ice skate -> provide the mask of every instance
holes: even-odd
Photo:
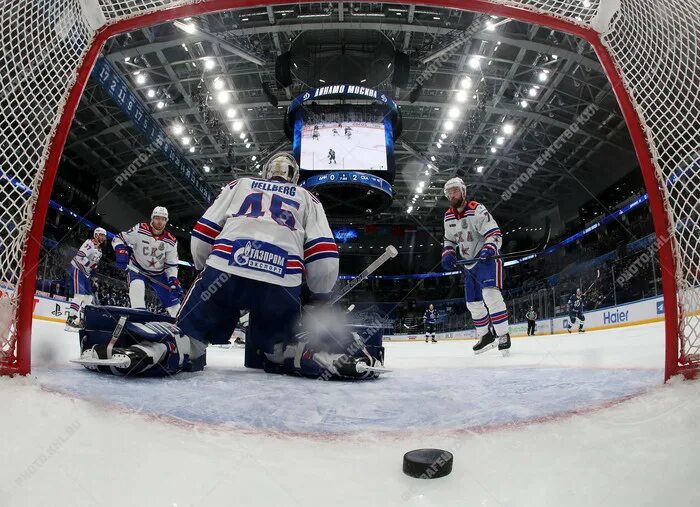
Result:
[[[511,341],[509,333],[506,334],[499,337],[498,348],[502,353],[503,356],[506,357],[510,355],[509,350],[511,346]]]
[[[486,334],[481,337],[473,347],[474,354],[480,354],[489,350],[497,346],[496,338],[494,334],[489,330]]]
[[[344,355],[334,361],[333,364],[339,375],[345,377],[362,379],[369,378],[374,378],[378,377],[380,373],[390,371],[385,369],[380,361],[373,357],[360,357],[360,358]]]
[[[77,332],[83,328],[82,322],[77,315],[71,315],[67,317],[65,325],[65,331],[72,332]]]
[[[81,364],[86,368],[92,370],[96,370],[101,366],[113,366],[117,368],[128,368],[131,364],[131,360],[125,353],[114,353],[110,359],[106,357],[106,345],[100,345],[84,350],[79,359],[70,360],[70,362]]]

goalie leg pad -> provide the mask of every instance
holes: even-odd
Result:
[[[382,367],[384,360],[383,333],[381,327],[356,323],[347,323],[339,326],[311,325],[304,326],[304,331],[297,334],[284,348],[281,372],[315,378],[329,379],[348,378],[360,379],[377,377],[378,373],[356,368],[359,363],[374,367]]]
[[[116,324],[123,315],[127,317],[126,324],[114,345],[112,354],[124,354],[132,361],[127,368],[99,367],[99,371],[121,375],[136,375],[159,376],[172,375],[181,371],[201,371],[206,363],[205,344],[192,340],[181,332],[179,328],[170,322],[170,317],[155,314],[146,311],[113,307],[97,307],[87,306],[85,313],[86,328],[80,331],[81,343],[81,352],[92,349],[100,359],[107,359],[107,348],[111,340]]]

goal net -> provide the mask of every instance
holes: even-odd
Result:
[[[666,376],[700,365],[700,178],[700,105],[698,83],[700,72],[700,5],[697,0],[463,0],[461,8],[531,22],[578,35],[593,44],[610,79],[634,141],[646,183],[657,234],[664,286],[667,348]],[[274,2],[245,0],[226,2],[219,0],[46,0],[0,2],[0,150],[2,163],[0,174],[0,373],[29,373],[33,295],[43,227],[50,194],[63,145],[77,104],[99,49],[109,36],[171,19],[200,14],[216,9],[266,5]],[[442,6],[447,0],[423,0],[423,4]]]

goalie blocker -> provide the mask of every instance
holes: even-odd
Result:
[[[206,364],[206,347],[208,343],[186,336],[171,317],[140,310],[117,307],[87,306],[84,311],[85,328],[80,330],[81,359],[73,360],[90,370],[124,376],[144,376],[155,377],[172,376],[182,371],[194,372],[203,370]],[[251,336],[250,326],[246,337],[245,366],[273,373],[291,374],[313,378],[334,379],[364,379],[375,378],[381,373],[384,356],[381,330],[348,324],[343,333],[324,337],[305,332],[296,333],[288,340],[272,343],[268,340],[257,340]],[[114,332],[123,316],[126,321],[122,329]]]

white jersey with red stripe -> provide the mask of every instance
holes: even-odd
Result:
[[[193,228],[191,245],[193,258],[196,269],[203,269],[205,264],[219,270],[243,277],[287,287],[300,286],[304,275],[310,290],[315,293],[329,293],[337,281],[339,258],[337,248],[322,205],[318,199],[304,188],[282,180],[266,180],[250,178],[241,178],[226,185],[219,196]]]
[[[448,209],[444,216],[444,226],[445,232],[443,256],[452,253],[457,253],[456,249],[459,248],[459,254],[462,258],[469,259],[478,256],[483,248],[492,251],[494,255],[498,255],[502,244],[502,236],[500,228],[485,206],[475,201],[470,201],[459,210]],[[470,269],[475,266],[471,264]]]
[[[81,246],[76,254],[71,261],[71,265],[83,272],[86,276],[90,276],[91,272],[96,268],[102,256],[102,252],[99,244],[93,239],[87,239]]]
[[[164,230],[160,235],[154,235],[151,226],[145,222],[135,225],[127,231],[117,234],[112,241],[112,246],[115,248],[121,245],[126,245],[132,250],[128,264],[149,275],[155,276],[165,273],[168,278],[177,277],[179,260],[177,250],[177,240],[174,235]]]

